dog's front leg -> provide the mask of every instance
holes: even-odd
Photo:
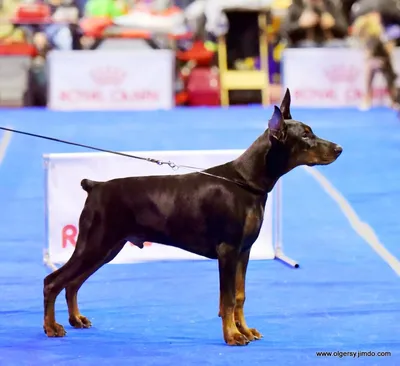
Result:
[[[250,341],[239,330],[236,325],[234,313],[235,309],[235,290],[236,274],[239,256],[237,248],[227,244],[223,243],[218,246],[218,259],[220,283],[220,315],[222,319],[223,334],[225,342],[229,345],[247,345]]]
[[[236,296],[235,315],[235,319],[236,325],[240,332],[246,336],[250,341],[257,340],[262,338],[262,334],[253,328],[249,328],[246,323],[244,315],[244,305],[246,296],[245,293],[245,284],[247,268],[250,254],[250,250],[242,253],[239,256],[236,274]]]

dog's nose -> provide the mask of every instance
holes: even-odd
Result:
[[[340,145],[336,145],[334,149],[334,150],[338,157],[340,154],[341,154],[343,150],[341,146]]]

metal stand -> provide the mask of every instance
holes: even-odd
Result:
[[[275,208],[275,246],[274,250],[275,250],[275,259],[292,268],[299,268],[299,264],[294,260],[286,256],[283,251],[282,242],[282,183],[280,179],[275,186],[276,191]]]

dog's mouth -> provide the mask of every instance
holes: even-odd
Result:
[[[334,152],[333,154],[325,155],[324,155],[317,159],[315,159],[311,162],[307,164],[307,166],[326,165],[328,165],[332,163],[337,160],[337,159],[341,154],[342,151],[338,152]]]
[[[341,146],[333,143],[329,143],[328,146],[321,147],[317,149],[310,150],[307,155],[308,160],[305,165],[309,166],[322,165],[328,165],[334,162],[341,154],[343,150]]]

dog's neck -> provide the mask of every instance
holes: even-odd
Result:
[[[233,162],[235,169],[247,184],[257,189],[265,192],[266,194],[270,192],[280,177],[292,169],[289,166],[289,152],[282,143],[271,138],[268,130],[266,130],[244,153]]]

